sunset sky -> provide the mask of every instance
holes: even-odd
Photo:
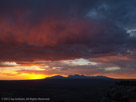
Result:
[[[76,74],[82,74],[88,76],[94,76],[101,75],[114,78],[125,78],[136,79],[136,0],[0,0],[0,80],[15,80],[36,79],[40,79],[51,76],[56,75],[61,75],[66,76]]]

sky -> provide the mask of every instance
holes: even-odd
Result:
[[[80,74],[88,76],[98,76],[100,75],[115,78],[136,79],[136,18],[136,0],[0,0],[0,80],[17,80],[36,79],[40,79],[51,76],[55,75],[59,75],[66,76],[76,74]]]

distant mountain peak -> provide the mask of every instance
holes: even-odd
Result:
[[[105,76],[88,76],[76,74],[74,75],[70,75],[66,77],[60,75],[56,75],[51,77],[47,77],[46,79],[113,79]]]

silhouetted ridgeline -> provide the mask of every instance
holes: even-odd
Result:
[[[65,77],[58,75],[50,77],[45,78],[47,79],[113,79],[105,76],[87,76],[76,74],[74,75],[70,75],[67,77]]]
[[[37,101],[40,102],[135,102],[136,92],[136,82],[131,80],[130,81],[113,79],[102,76],[90,77],[85,76],[81,75],[71,75],[67,77],[57,76],[52,77],[41,80],[34,80],[14,81],[0,81],[0,98],[7,97],[12,97],[19,98],[17,97],[28,98],[48,98],[51,100],[43,101]],[[19,101],[22,102],[38,102],[36,101]],[[0,102],[4,102],[2,101],[0,100]],[[9,102],[11,101],[6,101]]]

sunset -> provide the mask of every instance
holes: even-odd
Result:
[[[22,78],[27,79],[26,74],[37,74],[47,75],[51,76],[55,74],[62,75],[81,74],[89,76],[96,75],[94,74],[121,78],[136,78],[135,71],[136,73],[136,56],[135,58],[136,51],[135,18],[136,14],[134,13],[136,9],[135,4],[131,2],[125,1],[118,1],[118,3],[111,1],[96,1],[92,0],[80,1],[75,0],[73,1],[66,0],[66,1],[61,0],[57,1],[49,0],[33,0],[24,1],[22,0],[12,0],[14,1],[6,0],[7,1],[1,0],[1,4],[0,13],[1,11],[0,23],[0,73],[3,77],[2,79],[6,80],[10,79],[17,80]],[[131,72],[131,77],[129,75]],[[113,6],[116,5],[116,8]]]
[[[64,79],[59,84],[66,81],[67,85],[69,85],[67,79],[82,79],[86,79],[88,80],[98,78],[102,79],[115,80],[136,80],[136,0],[0,0],[0,81],[15,82],[22,81],[20,82],[26,81],[30,82],[44,80],[49,80],[53,79],[55,84],[50,85],[58,85],[56,79]],[[48,95],[54,98],[54,92]],[[83,101],[86,102],[96,102],[96,100],[92,101]],[[55,101],[56,102],[67,102],[67,101]],[[111,84],[106,84],[105,87],[109,85]],[[85,84],[89,86],[91,84]],[[68,101],[69,102],[74,102],[72,101]]]

